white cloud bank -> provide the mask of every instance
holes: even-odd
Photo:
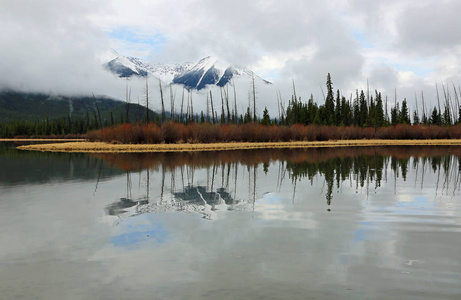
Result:
[[[29,0],[0,0],[0,86],[22,90],[72,94],[104,94],[124,99],[125,82],[100,68],[102,55],[112,48],[127,56],[137,56],[152,62],[175,62],[194,61],[209,55],[215,55],[234,64],[246,66],[275,83],[287,100],[290,96],[291,82],[295,81],[299,93],[305,100],[312,92],[320,103],[322,99],[320,86],[324,87],[327,73],[331,73],[335,90],[339,88],[346,95],[365,88],[368,79],[371,90],[377,89],[393,97],[396,88],[400,100],[406,97],[412,101],[416,92],[424,91],[429,102],[435,90],[435,84],[460,85],[461,53],[461,19],[457,15],[461,8],[461,2],[454,0],[383,0],[379,1],[357,0],[334,0],[327,3],[319,0],[256,1],[174,0],[91,1]],[[258,103],[259,111],[265,106],[275,107],[275,91],[260,91]],[[142,96],[142,84],[133,84],[134,99]],[[241,103],[246,103],[247,96],[243,90],[241,98]]]

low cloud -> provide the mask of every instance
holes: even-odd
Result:
[[[208,55],[215,55],[233,64],[251,67],[274,82],[273,89],[260,92],[259,109],[275,104],[275,90],[281,90],[284,99],[290,99],[293,79],[300,94],[305,100],[312,93],[319,102],[323,101],[321,90],[325,85],[327,72],[332,75],[334,88],[339,88],[346,96],[357,89],[366,89],[367,78],[370,86],[391,95],[397,86],[399,99],[412,98],[415,91],[434,89],[435,82],[458,82],[461,65],[461,35],[458,30],[461,20],[455,13],[461,8],[459,1],[449,0],[439,1],[387,0],[335,0],[328,3],[318,0],[258,1],[168,0],[98,1],[20,0],[16,1],[0,0],[0,86],[29,91],[80,94],[104,94],[123,99],[127,82],[116,77],[101,68],[103,54],[113,49],[124,55],[137,56],[152,62],[180,63],[186,61],[196,61]],[[142,83],[134,80],[127,83],[133,88],[133,99],[143,98]],[[118,36],[117,32],[133,33],[138,38]],[[247,95],[240,100],[245,104]],[[239,94],[247,93],[243,87]]]

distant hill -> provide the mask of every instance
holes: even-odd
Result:
[[[73,118],[86,118],[87,112],[92,119],[97,111],[94,98],[90,96],[75,97],[47,95],[45,94],[27,93],[12,91],[2,91],[0,94],[0,122],[6,122],[14,120],[37,120],[47,118],[51,120],[55,119],[66,118],[70,115]],[[95,97],[103,120],[110,120],[112,112],[113,118],[119,120],[122,114],[124,119],[126,116],[126,103],[121,101],[103,97]],[[137,104],[129,104],[130,120],[142,120],[146,112],[146,108]],[[150,110],[150,117],[158,114]]]

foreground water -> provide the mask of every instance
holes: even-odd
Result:
[[[12,144],[0,143],[0,299],[459,299],[461,295],[461,147],[402,147],[338,149],[235,151],[217,153],[112,155],[58,154],[16,151]]]

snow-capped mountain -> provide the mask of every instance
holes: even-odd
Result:
[[[165,82],[172,82],[174,77],[190,68],[194,64],[188,62],[181,64],[148,64],[137,58],[131,57],[126,57],[121,55],[117,55],[117,56],[106,63],[104,65],[112,72],[123,78],[128,78],[132,76],[140,76],[144,77],[148,74],[158,78]]]
[[[179,84],[183,85],[188,89],[194,89],[199,90],[204,88],[208,85],[224,86],[233,78],[246,77],[251,78],[254,76],[268,85],[271,83],[257,76],[250,70],[244,67],[237,67],[223,62],[214,57],[210,56],[203,59],[196,63],[187,62],[182,64],[149,64],[144,62],[137,58],[127,57],[118,55],[104,65],[112,72],[123,78],[128,78],[132,76],[140,76],[144,77],[148,75],[158,78],[164,82],[170,84]]]

